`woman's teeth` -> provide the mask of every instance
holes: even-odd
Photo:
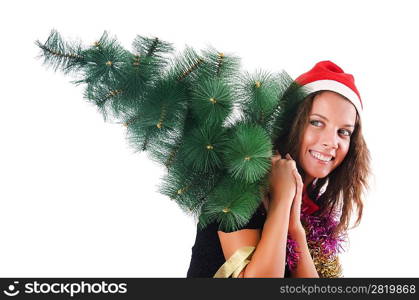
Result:
[[[328,157],[324,156],[321,154],[317,152],[311,150],[309,151],[312,156],[320,160],[325,162],[329,162],[334,157],[330,156]]]

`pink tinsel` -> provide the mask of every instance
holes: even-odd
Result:
[[[322,253],[326,255],[335,255],[343,250],[341,243],[345,241],[345,237],[341,235],[337,237],[333,236],[333,231],[339,223],[333,213],[326,216],[314,216],[306,214],[302,212],[301,215],[301,222],[305,225],[307,241],[309,245],[318,245]],[[298,262],[299,254],[296,250],[297,243],[288,236],[287,245],[287,256],[286,261],[289,269],[293,271]]]
[[[299,252],[295,250],[297,246],[297,242],[294,240],[293,240],[289,235],[287,239],[286,256],[286,265],[287,263],[289,269],[292,270],[294,270],[299,259]]]

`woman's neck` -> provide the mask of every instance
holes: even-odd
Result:
[[[307,175],[305,175],[303,181],[304,188],[307,188],[309,184],[311,184],[314,180],[315,178],[311,176]]]

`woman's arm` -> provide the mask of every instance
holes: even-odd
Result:
[[[245,229],[230,233],[218,231],[220,241],[226,261],[238,249],[244,246],[254,246],[256,247],[251,260],[239,275],[239,277],[284,277],[287,237],[289,220],[290,204],[286,205],[286,200],[275,204],[271,202],[268,212],[266,220],[262,231],[258,230],[251,230]]]
[[[306,234],[301,222],[301,212],[302,196],[303,184],[302,179],[300,175],[297,170],[294,170],[294,175],[296,182],[296,192],[291,208],[290,216],[289,233],[291,237],[297,242],[297,248],[295,249],[299,254],[299,259],[297,263],[296,269],[291,271],[292,277],[314,278],[319,277],[310,253],[309,250],[306,238]]]
[[[268,214],[263,229],[261,238],[250,262],[244,270],[243,277],[284,277],[286,254],[286,249],[288,229],[290,209],[289,201],[278,201],[270,204]]]
[[[226,233],[219,231],[218,233],[225,258],[229,259],[238,248],[245,246],[255,246],[256,248],[250,261],[239,275],[239,277],[284,277],[286,256],[286,248],[291,206],[295,196],[296,186],[295,179],[292,174],[296,168],[294,160],[284,159],[279,155],[272,159],[271,182],[271,192],[272,198],[270,199],[267,216],[262,233],[258,230],[241,230],[230,233]]]

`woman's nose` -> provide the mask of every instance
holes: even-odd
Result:
[[[322,137],[322,146],[326,147],[327,148],[337,149],[338,147],[338,138],[337,134],[333,131],[333,133],[330,129],[329,131],[325,131]]]

